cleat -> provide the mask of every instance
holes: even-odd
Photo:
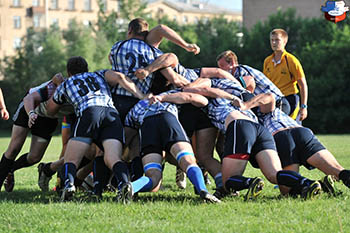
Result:
[[[321,193],[321,184],[317,181],[314,182],[310,184],[311,185],[306,186],[302,189],[301,196],[304,200],[310,199],[314,199],[313,198]]]
[[[199,194],[201,198],[202,199],[206,202],[211,203],[221,203],[221,201],[216,197],[208,192],[204,190],[201,190]]]
[[[40,187],[41,191],[46,192],[49,190],[49,183],[52,177],[53,176],[47,176],[44,171],[43,169],[45,165],[45,163],[40,163],[38,166],[38,171],[39,175],[38,180],[38,186]]]
[[[247,192],[244,198],[245,201],[251,200],[256,198],[256,197],[260,195],[264,186],[264,182],[261,178],[257,177],[253,179],[250,184]]]
[[[231,191],[233,192],[227,191],[223,188],[225,187],[219,187],[221,188],[216,188],[214,194],[212,194],[220,200],[225,197],[230,196],[239,196],[239,192],[237,191]]]
[[[75,184],[68,182],[70,183],[67,183],[62,192],[61,198],[60,200],[61,202],[68,201],[72,200],[74,194],[76,190],[75,186],[73,185]]]
[[[337,194],[335,186],[335,181],[333,177],[334,176],[328,175],[324,177],[318,182],[321,184],[322,191],[323,191],[329,194],[329,195],[336,196]]]
[[[126,182],[122,187],[121,190],[118,191],[117,198],[118,201],[123,203],[124,204],[128,204],[132,201],[133,197],[133,193],[132,186],[130,182]]]
[[[81,186],[83,189],[83,191],[93,191],[94,187],[93,176],[91,173],[83,180],[83,182]]]
[[[176,182],[177,186],[181,189],[185,189],[186,187],[186,173],[181,170],[181,168],[177,168],[176,171]]]
[[[4,185],[6,193],[7,192],[12,192],[15,184],[14,175],[14,173],[13,172],[9,172],[7,176],[4,181]]]

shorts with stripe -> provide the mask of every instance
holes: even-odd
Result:
[[[150,153],[157,153],[162,154],[162,151],[166,151],[169,152],[172,145],[178,142],[190,142],[183,128],[177,118],[172,114],[168,112],[164,112],[159,114],[150,116],[145,118],[141,127],[140,130],[141,157],[142,157]]]
[[[30,128],[31,134],[45,139],[50,140],[57,126],[58,122],[58,120],[56,119],[44,117],[38,115],[37,119],[35,120],[35,124]],[[14,125],[20,126],[24,128],[29,128],[28,124],[28,120],[29,118],[26,112],[23,104],[21,103],[15,114],[13,118],[14,121]]]
[[[276,141],[277,151],[279,156],[283,167],[293,164],[300,164],[304,166],[309,169],[315,168],[306,162],[311,156],[320,151],[326,149],[319,141],[310,129],[303,127],[297,127],[284,130],[279,132],[274,135],[275,143]]]
[[[223,157],[226,157],[235,154],[246,154],[250,155],[249,160],[252,166],[256,168],[259,168],[258,164],[255,159],[255,155],[261,151],[269,149],[276,150],[276,147],[272,136],[267,129],[257,123],[247,120],[233,120],[229,125],[226,131],[225,138],[224,152]]]
[[[115,107],[119,113],[120,118],[124,126],[124,123],[126,116],[130,110],[135,104],[139,102],[139,99],[135,97],[131,96],[127,96],[119,95],[112,94],[112,96],[113,102]]]
[[[182,104],[181,107],[179,114],[179,120],[185,131],[188,137],[192,137],[193,133],[196,131],[203,129],[210,128],[214,128],[214,126],[211,122],[211,121],[208,117],[200,108],[196,107],[191,104]]]
[[[89,107],[83,111],[82,116],[78,118],[72,130],[72,138],[76,137],[89,138],[100,147],[101,147],[103,141],[107,139],[115,139],[119,141],[124,145],[124,130],[118,112],[114,108],[102,106],[92,106],[94,107]]]

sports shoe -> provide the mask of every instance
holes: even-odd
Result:
[[[92,191],[94,188],[93,175],[91,172],[83,181],[83,182],[81,186],[84,190],[85,191]]]
[[[252,200],[250,199],[255,199],[256,197],[260,195],[264,186],[264,180],[259,177],[257,177],[253,179],[250,184],[247,192],[244,198],[245,201]]]
[[[305,200],[309,199],[313,199],[313,198],[321,193],[321,185],[318,181],[314,181],[314,182],[307,186],[303,187],[301,194],[301,197]]]
[[[61,198],[60,200],[61,202],[65,201],[69,201],[72,200],[74,194],[76,190],[76,189],[73,183],[68,182],[64,188],[62,192]]]
[[[202,199],[206,202],[213,203],[221,203],[221,202],[218,198],[206,191],[202,190],[201,190],[199,194],[201,198]]]
[[[337,195],[336,191],[335,184],[333,176],[329,175],[328,175],[324,177],[318,182],[322,185],[321,186],[322,190],[330,195],[335,196]]]
[[[239,194],[239,192],[237,191],[230,192],[225,190],[224,187],[219,187],[221,188],[216,188],[214,194],[212,194],[220,200],[225,197],[228,196],[238,196]]]
[[[126,182],[122,187],[121,190],[118,191],[117,198],[118,201],[123,203],[124,204],[128,204],[132,201],[133,197],[133,193],[132,186],[130,182]]]
[[[47,176],[44,171],[43,169],[45,165],[45,163],[40,163],[38,166],[38,171],[39,175],[38,180],[38,186],[40,187],[41,191],[46,192],[49,190],[49,183],[52,177],[53,176]]]
[[[181,170],[182,169],[177,167],[176,172],[176,182],[177,186],[181,189],[185,189],[186,187],[186,173]]]
[[[12,192],[15,184],[14,175],[14,173],[13,172],[9,172],[7,176],[4,181],[4,185],[6,193],[7,192]]]

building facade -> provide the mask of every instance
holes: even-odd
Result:
[[[295,8],[298,16],[305,18],[324,17],[324,13],[321,10],[321,6],[326,4],[326,0],[292,0],[294,1],[286,0],[243,0],[243,25],[249,29],[250,28],[260,21],[265,21],[269,15],[276,13],[279,9],[284,11],[290,8]],[[350,0],[345,0],[346,5],[350,5]]]

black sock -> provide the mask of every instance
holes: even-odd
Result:
[[[131,163],[131,180],[134,181],[143,176],[143,166],[141,157],[138,156],[132,160]]]
[[[26,153],[22,155],[21,154],[20,158],[19,158],[14,162],[12,171],[14,172],[15,171],[22,168],[31,166],[32,165],[34,164],[30,164],[27,159],[28,155],[28,153]]]
[[[74,185],[77,187],[82,185],[83,181],[84,180],[82,180],[77,177],[74,179]]]
[[[343,182],[346,186],[350,187],[350,170],[347,170],[346,169],[342,170],[339,174],[339,179],[343,181]]]
[[[52,164],[51,162],[49,163],[44,164],[43,171],[45,174],[45,175],[49,177],[53,176],[56,172],[51,169],[50,166]]]
[[[81,160],[79,167],[78,165],[78,170],[83,167],[90,163],[92,161],[84,156],[82,159],[82,162]]]
[[[226,190],[231,191],[239,191],[244,189],[248,189],[250,184],[251,178],[247,178],[243,176],[238,175],[236,176],[232,176],[225,182],[225,186]]]
[[[298,173],[293,171],[286,170],[282,170],[278,172],[277,173],[277,177],[278,185],[284,185],[293,188],[294,192],[299,193],[301,193],[302,188],[309,185],[315,181],[313,181],[308,179],[302,176]]]
[[[120,161],[116,163],[115,163],[112,168],[114,176],[115,176],[118,182],[118,187],[119,191],[122,186],[124,184],[128,182],[129,182],[129,175],[127,165],[125,162],[121,161]]]
[[[2,185],[9,172],[11,171],[14,163],[14,160],[7,159],[3,153],[3,155],[0,164],[0,189]]]
[[[76,168],[75,164],[71,163],[67,162],[69,163],[65,163],[63,167],[64,183],[66,186],[68,182],[69,183],[74,184],[74,181],[76,177]]]
[[[110,175],[110,169],[105,165],[104,158],[101,156],[94,158],[93,172],[94,188],[94,193],[97,195],[102,195],[102,192],[106,185],[107,185]]]

